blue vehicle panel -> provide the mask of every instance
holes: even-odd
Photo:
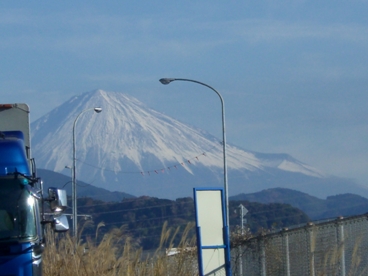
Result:
[[[8,275],[25,276],[32,275],[33,271],[32,244],[30,243],[21,243],[19,244],[2,244],[2,248],[0,250],[0,267],[1,265],[0,275]]]
[[[7,131],[1,132],[0,141],[0,175],[6,175],[11,174],[15,172],[19,172],[26,175],[30,175],[30,170],[29,168],[25,150],[22,132],[18,131]]]

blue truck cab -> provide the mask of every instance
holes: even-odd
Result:
[[[24,134],[29,135],[29,126],[22,130],[16,130],[19,125],[18,122],[28,118],[28,113],[20,116],[14,121],[14,114],[27,111],[27,106],[22,106],[22,109],[9,112],[5,111],[19,107],[19,105],[0,105],[0,274],[2,276],[18,275],[21,276],[29,276],[42,275],[42,254],[44,250],[45,243],[43,233],[45,223],[51,223],[56,231],[65,231],[69,228],[64,225],[66,219],[60,219],[61,213],[66,207],[66,194],[61,190],[54,188],[50,188],[48,198],[43,197],[42,185],[42,181],[36,177],[36,172],[34,160],[30,156],[30,147]],[[50,203],[53,214],[46,219],[44,208],[44,203]],[[63,221],[63,226],[57,225],[58,221]],[[9,123],[13,130],[9,130]],[[7,120],[3,125],[1,121]]]

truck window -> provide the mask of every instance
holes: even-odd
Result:
[[[37,237],[36,225],[35,208],[36,201],[24,187],[21,179],[15,179],[13,175],[8,177],[1,177],[0,182],[0,242],[12,240],[31,240]]]

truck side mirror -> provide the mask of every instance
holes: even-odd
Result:
[[[68,221],[66,215],[61,215],[53,218],[53,230],[56,232],[65,232],[69,230],[69,226]]]
[[[65,190],[59,189],[52,187],[50,187],[48,191],[49,191],[49,195],[50,207],[51,211],[54,212],[59,213],[64,211],[67,207],[67,195]]]

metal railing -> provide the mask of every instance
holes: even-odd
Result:
[[[258,236],[250,239],[244,242],[231,250],[233,275],[277,276],[308,275],[316,276],[319,275],[336,275],[340,276],[353,275],[368,275],[368,214],[344,218],[341,217],[331,221],[309,223],[301,227],[290,229],[286,229],[273,233]]]

